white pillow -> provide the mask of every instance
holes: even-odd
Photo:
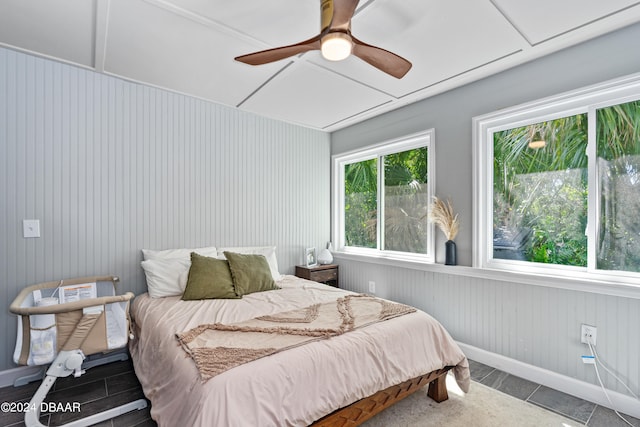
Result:
[[[265,256],[270,268],[273,279],[277,281],[281,279],[281,276],[278,269],[278,265],[276,257],[276,246],[267,246],[265,247],[236,247],[218,248],[217,257],[220,258],[224,258],[224,251],[232,252],[242,254],[256,254]]]
[[[164,259],[185,259],[190,260],[190,256],[191,252],[195,252],[203,256],[213,257],[217,257],[217,251],[215,247],[201,247],[203,248],[189,249],[184,248],[176,249],[158,250],[142,249],[143,257],[144,260]]]
[[[140,262],[145,272],[149,295],[153,298],[182,295],[186,286],[189,271],[191,264],[190,259],[173,258],[161,259],[150,259]]]

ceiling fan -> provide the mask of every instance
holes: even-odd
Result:
[[[279,60],[312,50],[320,50],[324,58],[331,61],[339,61],[345,59],[352,54],[384,72],[399,79],[403,77],[413,65],[409,61],[393,53],[378,47],[369,45],[355,38],[351,33],[351,19],[360,0],[321,0],[321,33],[314,37],[296,44],[265,50],[236,57],[235,60],[252,65],[261,65]]]

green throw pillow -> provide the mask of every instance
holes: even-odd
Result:
[[[202,256],[195,253],[191,253],[191,265],[185,290],[182,296],[182,300],[223,299],[227,299],[240,298],[235,289],[228,262],[225,260]]]
[[[241,296],[252,293],[257,292],[279,289],[275,284],[267,260],[263,255],[243,254],[239,254],[225,251],[224,254],[229,263],[229,266],[237,294]]]

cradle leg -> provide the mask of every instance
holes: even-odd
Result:
[[[144,399],[138,399],[138,400],[121,405],[117,407],[64,424],[64,427],[84,427],[99,423],[99,422],[110,419],[134,410],[140,410],[147,407],[147,401]],[[45,427],[39,420],[41,412],[41,405],[50,389],[56,381],[57,377],[47,375],[36,393],[32,398],[29,404],[29,411],[25,413],[25,423],[26,427]]]
[[[47,375],[29,403],[29,410],[25,414],[25,423],[26,427],[44,427],[44,425],[39,422],[41,404],[49,391],[55,382],[57,377]]]
[[[120,406],[92,415],[83,418],[63,425],[62,427],[83,427],[90,426],[109,419],[114,418],[120,415],[125,414],[134,410],[140,410],[147,407],[147,401],[144,399],[138,399],[138,400],[124,404]]]
[[[72,374],[77,377],[84,372],[81,368],[82,363],[85,357],[80,349],[69,351],[60,351],[58,355],[47,371],[47,375],[29,403],[29,411],[25,413],[25,425],[28,427],[46,427],[39,422],[41,410],[41,404],[58,377],[66,377]],[[148,406],[146,399],[140,399],[122,405],[63,425],[67,427],[82,427],[89,426],[134,410],[140,410]]]

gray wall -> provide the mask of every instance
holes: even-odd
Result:
[[[528,285],[520,283],[427,272],[338,258],[341,269],[341,284],[356,291],[366,291],[368,280],[378,280],[377,288],[383,295],[414,304],[431,312],[445,325],[456,339],[485,350],[586,381],[595,382],[593,369],[582,366],[578,357],[587,351],[578,341],[580,323],[597,325],[599,346],[612,366],[639,391],[640,375],[638,356],[640,349],[640,334],[631,325],[639,325],[640,300]],[[459,264],[471,266],[472,218],[472,117],[533,100],[640,71],[640,57],[637,53],[640,36],[640,25],[635,25],[445,93],[336,132],[332,133],[332,154],[341,153],[382,141],[430,128],[435,128],[436,176],[436,194],[441,197],[450,197],[461,218],[462,227],[457,242]],[[435,257],[440,264],[444,262],[444,237],[439,231]],[[623,389],[607,376],[606,386],[624,393]]]
[[[0,307],[0,370],[11,368],[17,320],[7,309],[21,288],[38,282],[98,274],[115,274],[121,276],[121,289],[140,293],[146,290],[139,249],[234,245],[276,245],[280,271],[292,274],[294,265],[301,263],[304,246],[323,247],[329,239],[330,143],[326,133],[267,119],[226,107],[0,48]],[[36,240],[22,238],[22,219],[40,219],[42,237]]]

